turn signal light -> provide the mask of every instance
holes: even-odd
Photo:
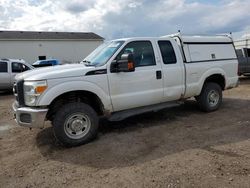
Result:
[[[36,90],[36,93],[43,93],[47,88],[47,86],[37,86],[35,90]]]

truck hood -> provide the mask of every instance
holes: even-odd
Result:
[[[70,64],[66,65],[63,65],[47,67],[32,69],[34,70],[27,71],[16,75],[15,79],[18,80],[22,80],[20,79],[27,80],[36,80],[51,79],[55,79],[67,77],[76,77],[85,75],[88,71],[95,70],[95,67],[86,67],[85,65],[81,64]]]

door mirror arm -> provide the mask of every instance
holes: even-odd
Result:
[[[117,60],[113,60],[111,63],[110,72],[112,73],[116,73],[120,72],[118,69],[118,61]]]

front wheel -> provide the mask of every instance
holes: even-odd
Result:
[[[204,85],[200,95],[197,97],[196,98],[197,101],[199,106],[202,111],[209,112],[217,110],[220,106],[222,102],[222,90],[220,86],[218,84],[214,83],[205,83],[205,85]]]
[[[55,117],[52,122],[55,136],[63,145],[70,147],[79,145],[84,144],[88,142],[96,137],[98,132],[98,128],[99,120],[97,115],[93,108],[86,104],[82,103],[68,103],[70,104],[66,104],[61,108],[59,109],[55,116]]]

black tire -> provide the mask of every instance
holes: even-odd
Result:
[[[71,147],[80,145],[85,144],[97,137],[99,123],[99,119],[96,112],[93,109],[93,108],[86,104],[82,103],[69,103],[60,108],[56,114],[52,122],[55,137],[65,146],[67,147]],[[73,125],[78,128],[81,134],[77,135],[78,134],[72,127]],[[83,127],[84,121],[87,127],[87,128]],[[68,122],[72,122],[73,123],[68,123]],[[75,133],[75,137],[74,139],[74,135]]]
[[[213,82],[209,83],[205,83],[202,90],[200,95],[196,97],[197,103],[198,101],[199,108],[203,111],[207,112],[211,112],[217,110],[220,106],[222,102],[222,90],[220,86],[216,83],[212,83]],[[217,99],[211,100],[211,95],[213,95],[217,97],[213,97]]]

